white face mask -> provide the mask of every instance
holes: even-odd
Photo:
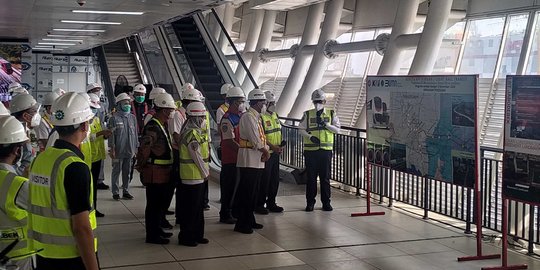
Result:
[[[269,106],[268,105],[267,111],[271,112],[275,112],[275,105],[273,104]]]
[[[267,105],[265,104],[264,103],[261,109],[261,113],[266,113],[267,109]]]
[[[38,113],[37,113],[32,117],[30,125],[31,127],[35,127],[39,126],[39,125],[41,121],[41,115]]]
[[[315,103],[317,104],[313,104],[315,105],[315,109],[318,111],[323,109],[324,107],[324,105],[320,103]]]
[[[169,115],[169,119],[173,119],[175,114],[175,113],[174,109]]]

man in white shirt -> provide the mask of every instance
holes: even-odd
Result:
[[[253,229],[262,229],[264,225],[256,223],[254,213],[257,196],[261,179],[265,166],[265,162],[269,159],[270,155],[266,141],[264,130],[260,120],[260,113],[266,111],[266,98],[264,93],[258,89],[254,89],[248,95],[250,106],[249,110],[241,116],[239,125],[240,141],[240,147],[238,151],[237,167],[240,169],[240,180],[237,191],[238,199],[238,219],[236,224],[234,230],[241,233],[248,234],[253,233]]]

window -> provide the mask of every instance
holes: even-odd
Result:
[[[460,48],[461,50],[461,43],[463,39],[465,24],[465,22],[458,22],[446,30],[443,37],[444,40],[439,51],[437,59],[432,74],[448,75],[455,74],[455,71],[458,59]],[[474,66],[474,61],[472,61],[467,64],[473,64]]]
[[[493,45],[493,41],[491,38],[488,42],[488,47],[493,47],[494,43]]]
[[[540,75],[540,53],[539,55],[540,47],[540,13],[535,14],[537,17],[536,24],[534,28],[532,30],[532,35],[534,35],[533,41],[531,44],[531,51],[529,56],[526,74],[531,75]]]
[[[515,15],[510,17],[507,37],[504,45],[502,58],[498,76],[500,78],[504,78],[508,75],[512,75],[516,74],[519,61],[521,53],[524,37],[526,30],[528,19],[528,14],[523,14],[519,15]]]
[[[153,29],[149,29],[139,33],[141,39],[141,43],[148,62],[148,65],[153,76],[154,83],[165,89],[170,93],[174,95],[178,93],[173,81],[169,68],[166,61],[162,50],[159,44],[155,33]],[[171,45],[174,47],[178,47],[179,44],[173,42]],[[179,60],[180,64],[184,62],[186,60]],[[168,37],[170,38],[173,34],[169,34]]]
[[[294,62],[293,58],[288,57],[286,58],[281,58],[279,68],[277,72],[277,77],[288,77],[292,68]],[[300,43],[301,37],[296,37],[294,38],[288,38],[284,40],[282,49],[290,49],[293,45],[298,44]]]
[[[361,52],[359,53],[351,53],[348,63],[347,69],[345,75],[347,77],[363,77],[365,73],[367,66],[369,58],[370,52]],[[374,39],[374,35],[375,31],[364,31],[362,32],[357,32],[353,34],[353,42],[361,41],[365,41]]]
[[[501,41],[505,20],[504,16],[503,18],[493,18],[477,20],[473,20],[469,22],[469,31],[467,35],[467,40],[464,51],[462,64],[459,71],[460,74],[479,74],[481,78],[492,78],[494,75],[495,68]],[[482,45],[486,43],[493,42],[494,46],[492,47]],[[473,61],[475,62],[471,65],[470,65]]]

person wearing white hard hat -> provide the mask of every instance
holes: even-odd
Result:
[[[246,100],[244,92],[240,87],[234,87],[228,90],[226,97],[229,107],[219,124],[219,130],[221,138],[220,144],[221,150],[221,161],[222,167],[220,173],[220,194],[221,198],[220,223],[231,224],[237,223],[232,215],[233,201],[233,195],[237,180],[237,169],[236,165],[237,161],[240,138],[239,133],[239,124],[242,110],[244,110]]]
[[[238,153],[237,166],[240,171],[240,181],[238,185],[238,198],[236,198],[238,207],[238,218],[234,230],[241,233],[248,234],[253,233],[253,229],[262,229],[263,225],[256,222],[254,212],[262,174],[264,170],[265,162],[269,159],[270,155],[266,141],[265,133],[260,120],[260,114],[266,111],[266,96],[260,89],[253,89],[248,95],[250,107],[246,113],[242,114],[239,125],[239,134],[240,140]]]
[[[152,118],[156,111],[154,107],[155,107],[154,103],[153,102],[158,95],[167,93],[165,89],[163,88],[158,87],[154,87],[150,92],[149,94],[148,101],[150,104],[151,109],[147,111],[147,113],[145,116],[144,120],[144,124],[143,126],[147,124]]]
[[[155,97],[154,102],[156,111],[151,120],[145,126],[140,141],[140,146],[138,150],[136,168],[142,175],[141,179],[146,188],[146,205],[145,214],[146,236],[146,242],[154,244],[167,244],[173,233],[164,232],[160,225],[161,221],[165,218],[165,214],[164,209],[168,208],[168,197],[163,195],[170,191],[172,166],[173,164],[173,151],[169,134],[165,126],[176,108],[174,100],[170,94],[160,94]]]
[[[36,136],[38,141],[39,151],[41,152],[45,150],[49,137],[54,127],[54,126],[51,122],[52,113],[51,110],[52,103],[60,96],[54,92],[52,92],[45,95],[42,105],[44,106],[43,114],[41,118],[41,122],[36,129]]]
[[[205,183],[210,174],[209,165],[209,149],[208,142],[205,138],[205,132],[202,128],[206,126],[206,109],[204,104],[200,102],[192,102],[186,108],[187,119],[181,134],[180,157],[180,170],[181,188],[179,189],[180,207],[179,211],[180,219],[180,232],[178,236],[178,244],[192,247],[200,244],[206,244],[210,241],[204,237],[204,201]]]
[[[29,93],[24,87],[20,86],[18,87],[16,87],[9,89],[9,92],[12,98],[18,95],[23,94],[29,94]]]
[[[174,196],[175,188],[179,188],[181,183],[178,181],[180,178],[179,172],[180,160],[180,135],[183,127],[186,120],[185,110],[182,106],[181,101],[175,101],[176,108],[171,117],[167,122],[167,126],[169,134],[171,139],[171,143],[173,150],[173,158],[172,179],[175,179],[175,181],[171,183],[170,190],[166,195],[169,203],[166,204],[167,206],[164,211],[168,214],[174,214],[176,213],[168,210]],[[166,219],[162,219],[162,227],[170,228],[172,226]],[[176,200],[176,209],[178,209],[178,200]]]
[[[317,89],[312,94],[311,99],[315,108],[305,112],[299,125],[299,133],[304,137],[304,154],[307,173],[306,194],[306,206],[305,211],[310,212],[314,210],[314,206],[316,202],[315,198],[317,194],[317,178],[319,178],[320,184],[322,208],[323,211],[333,211],[330,200],[331,194],[330,183],[331,163],[334,140],[334,134],[339,133],[340,127],[340,123],[338,118],[333,109],[325,109],[326,99],[326,94],[321,89]]]
[[[112,131],[112,135],[108,141],[109,153],[112,160],[112,170],[111,181],[112,187],[111,189],[114,201],[120,199],[118,183],[120,174],[122,174],[122,198],[130,200],[134,198],[129,192],[129,176],[131,168],[131,163],[136,154],[138,145],[138,132],[136,126],[136,118],[131,112],[131,99],[127,93],[121,93],[116,98],[116,112],[111,115],[108,124],[108,129]]]
[[[52,92],[58,95],[59,96],[61,96],[65,94],[67,92],[64,89],[60,88],[55,88]]]
[[[41,119],[41,115],[39,114],[39,110],[41,106],[31,95],[27,94],[21,94],[14,97],[11,101],[10,105],[10,109],[11,115],[18,119],[23,125],[28,135],[29,129],[39,126]],[[18,162],[16,168],[17,173],[24,176],[27,175],[27,171],[33,159],[35,158],[36,154],[33,150],[31,143],[29,141],[24,145],[21,158]]]
[[[216,112],[216,122],[219,123],[220,123],[223,116],[227,111],[229,107],[229,105],[226,98],[227,93],[230,89],[234,87],[234,85],[227,83],[225,84],[223,84],[220,90],[220,93],[225,101],[224,103],[220,105]]]
[[[279,175],[280,155],[286,142],[282,140],[281,128],[281,124],[279,117],[275,111],[275,107],[276,99],[274,93],[270,91],[266,91],[265,94],[268,104],[266,112],[261,113],[261,121],[266,137],[267,144],[270,149],[270,158],[265,164],[265,169],[262,178],[257,201],[256,213],[262,214],[264,215],[273,212],[278,213],[283,212],[283,208],[276,204],[276,198],[279,186]]]
[[[11,82],[8,86],[8,92],[12,92],[11,90],[15,88],[18,88],[23,86],[18,82]]]
[[[29,270],[33,269],[31,251],[28,246],[28,242],[26,238],[27,231],[28,185],[28,179],[17,175],[15,169],[12,164],[16,161],[22,149],[23,144],[29,139],[22,124],[18,120],[11,116],[0,116],[0,187],[7,192],[0,199],[0,227],[3,235],[7,236],[0,242],[0,250],[6,248],[17,236],[20,237],[20,241],[11,251],[6,254],[7,257],[13,258],[11,262],[21,270]],[[15,234],[14,238],[9,237],[13,234]]]
[[[9,110],[9,108],[8,110],[2,102],[0,102],[0,116],[10,115],[11,114]]]
[[[95,212],[93,208],[92,184],[90,170],[84,160],[84,156],[80,149],[81,142],[87,137],[90,130],[90,122],[94,116],[89,104],[82,96],[74,92],[70,92],[58,98],[53,104],[51,109],[53,113],[52,123],[59,134],[59,139],[55,142],[53,147],[49,147],[37,156],[30,169],[28,218],[29,246],[41,251],[36,255],[37,269],[80,269],[95,270],[99,269],[97,257],[97,239],[95,233],[97,226]],[[62,245],[58,245],[58,238],[63,239]]]
[[[109,102],[106,96],[106,95],[103,94],[103,90],[102,86],[98,83],[91,83],[87,85],[86,89],[86,93],[88,94],[92,93],[98,95],[96,96],[100,97],[101,108],[99,109],[98,110],[97,114],[100,119],[102,123],[106,122],[106,116],[108,112],[109,104]]]
[[[136,116],[137,122],[137,128],[140,135],[142,132],[142,130],[144,126],[144,118],[148,111],[148,105],[145,101],[147,91],[146,87],[142,84],[137,84],[133,89],[133,96],[132,111],[135,116]]]

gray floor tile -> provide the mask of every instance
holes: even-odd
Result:
[[[397,257],[391,257],[375,258],[365,259],[364,261],[373,266],[379,269],[384,270],[420,270],[418,269],[427,270],[440,270],[445,268],[440,268],[423,261],[415,258],[412,256],[399,256]]]
[[[404,252],[392,247],[392,246],[385,244],[375,244],[371,245],[365,245],[359,246],[345,247],[339,248],[359,259],[389,257],[407,255]]]
[[[257,255],[243,256],[239,257],[239,260],[246,265],[251,269],[255,269],[274,268],[290,266],[299,265],[304,265],[305,263],[291,254],[287,252],[281,252],[277,253],[273,253]]]
[[[198,260],[193,261],[179,262],[186,270],[207,270],[211,269],[230,270],[238,270],[251,269],[244,265],[239,258],[218,258],[214,259]]]
[[[345,261],[350,260],[354,260],[357,258],[350,254],[340,249],[336,248],[329,248],[327,249],[322,249],[308,250],[289,252],[294,256],[306,263],[309,264],[325,262]]]
[[[311,264],[311,266],[318,270],[375,270],[379,269],[367,263],[360,260],[350,260],[348,261],[331,262],[319,263]]]

